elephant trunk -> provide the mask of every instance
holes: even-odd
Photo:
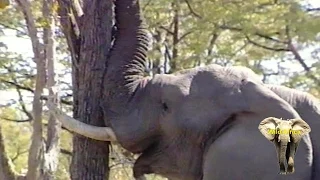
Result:
[[[289,143],[285,142],[281,142],[280,153],[280,161],[281,163],[286,161],[286,156],[287,144]]]
[[[283,173],[287,170],[285,170],[286,154],[288,144],[289,143],[285,141],[281,141],[280,144],[279,160],[280,169],[280,173]]]
[[[115,0],[115,25],[117,29],[115,37],[115,41],[110,53],[110,56],[107,63],[107,71],[104,80],[105,97],[102,99],[103,103],[103,110],[105,118],[105,124],[113,129],[118,141],[123,147],[132,152],[139,152],[145,149],[149,144],[149,142],[142,146],[140,141],[148,141],[151,137],[150,133],[153,128],[149,128],[149,126],[139,118],[139,111],[134,110],[141,99],[138,99],[144,94],[149,78],[144,78],[145,66],[149,40],[146,28],[140,12],[139,0]],[[130,118],[127,115],[131,113]]]
[[[109,58],[106,62],[107,66],[107,71],[104,77],[104,96],[102,100],[105,124],[111,127],[98,127],[83,123],[67,115],[50,102],[47,105],[51,113],[68,129],[74,132],[93,139],[105,141],[118,141],[122,146],[131,151],[140,151],[147,147],[147,143],[143,148],[138,142],[147,137],[145,131],[150,131],[147,125],[141,130],[144,125],[140,118],[132,123],[132,119],[122,119],[118,117],[130,110],[130,107],[135,105],[133,102],[136,94],[142,94],[148,82],[148,78],[144,78],[145,63],[148,46],[148,39],[147,32],[140,13],[139,0],[115,0],[115,17],[117,30],[116,35],[116,39],[109,54]]]
[[[107,63],[107,70],[104,86],[113,95],[107,94],[104,101],[108,104],[113,108],[120,112],[124,109],[126,109],[126,103],[129,101],[139,85],[144,76],[146,56],[148,48],[149,39],[147,33],[147,31],[140,12],[139,1],[137,0],[115,0],[115,23],[116,31],[114,44],[110,52],[110,57]]]

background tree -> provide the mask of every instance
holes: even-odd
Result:
[[[73,102],[73,116],[78,119],[89,124],[100,126],[104,126],[102,110],[100,106],[100,101],[102,97],[103,89],[103,76],[106,69],[106,63],[108,51],[111,45],[111,35],[113,14],[112,13],[112,1],[86,0],[81,6],[77,3],[70,1],[69,4],[64,1],[59,1],[59,13],[63,30],[66,36],[72,58]],[[96,141],[78,135],[74,135],[73,142],[73,154],[71,166],[71,179],[85,179],[89,180],[102,179],[107,179],[109,176],[109,150],[108,143],[104,142]],[[69,17],[70,13],[74,17]]]

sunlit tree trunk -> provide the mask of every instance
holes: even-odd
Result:
[[[56,92],[53,90],[56,89],[55,84],[55,71],[54,73],[56,60],[55,25],[55,13],[54,9],[55,4],[55,0],[43,0],[43,14],[45,18],[48,23],[44,28],[44,35],[43,35],[45,51],[45,55],[47,62],[47,87],[49,90],[49,101],[57,101],[57,97]],[[42,172],[40,176],[40,180],[51,180],[55,179],[53,174],[57,171],[58,164],[60,148],[60,132],[61,128],[60,123],[57,119],[55,119],[50,113],[49,118],[47,133],[47,139],[44,150],[43,159],[41,166]]]
[[[28,163],[28,171],[26,176],[28,180],[37,180],[39,176],[40,168],[40,164],[42,160],[43,146],[43,141],[42,130],[43,132],[42,123],[42,115],[43,105],[41,100],[41,96],[46,83],[46,60],[40,42],[38,38],[37,30],[35,22],[34,17],[31,10],[31,5],[29,0],[15,0],[21,9],[23,13],[26,23],[28,31],[28,34],[31,40],[34,57],[34,60],[36,64],[37,75],[36,76],[36,82],[33,101],[32,108],[33,116],[32,127],[33,125],[32,140],[29,152]]]
[[[6,153],[4,145],[4,142],[1,130],[1,125],[0,128],[0,179],[3,180],[16,179],[16,175],[12,166],[11,160],[9,158]]]

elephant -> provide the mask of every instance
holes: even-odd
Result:
[[[272,148],[257,128],[262,120],[269,117],[288,119],[303,119],[314,129],[320,128],[311,125],[319,125],[320,117],[320,112],[315,110],[319,105],[309,107],[309,101],[294,95],[287,98],[282,93],[281,87],[275,90],[270,86],[262,82],[258,75],[248,68],[239,66],[225,67],[216,64],[184,70],[171,74],[157,74],[152,77],[145,77],[144,73],[148,47],[148,38],[141,14],[138,0],[115,1],[116,39],[110,52],[107,70],[103,78],[105,82],[103,89],[107,90],[100,102],[106,127],[99,127],[81,122],[65,114],[49,101],[47,105],[50,111],[62,124],[66,128],[78,134],[101,141],[117,141],[124,148],[133,153],[140,154],[133,167],[133,175],[135,179],[143,179],[145,174],[155,173],[173,180],[188,180],[237,179],[241,178],[250,180],[257,179],[311,179],[315,177],[315,172],[320,170],[315,161],[314,147],[318,147],[320,143],[314,140],[320,133],[315,130],[302,137],[295,159],[296,168],[295,173],[288,175],[280,175],[277,168],[276,157]],[[294,104],[296,99],[306,102],[305,109],[300,108],[300,104]],[[314,111],[313,117],[309,118],[308,111]],[[300,114],[304,114],[301,118]]]
[[[270,117],[265,119],[260,123],[258,128],[263,135],[270,141],[274,143],[278,156],[280,169],[280,173],[283,174],[289,173],[290,174],[294,172],[294,156],[297,150],[297,148],[300,142],[302,137],[311,131],[310,126],[304,121],[300,119],[296,119],[284,120],[273,117]],[[285,165],[286,161],[288,166],[286,171]]]

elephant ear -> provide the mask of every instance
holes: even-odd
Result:
[[[290,120],[292,123],[292,129],[291,136],[293,140],[294,143],[296,143],[301,140],[302,137],[308,133],[311,132],[311,128],[310,127],[306,122],[301,119],[292,119]]]
[[[267,118],[261,121],[258,127],[259,130],[262,134],[263,135],[270,141],[273,141],[275,137],[276,133],[275,134],[276,128],[276,127],[281,120],[277,118],[273,117],[268,117],[270,118]]]

